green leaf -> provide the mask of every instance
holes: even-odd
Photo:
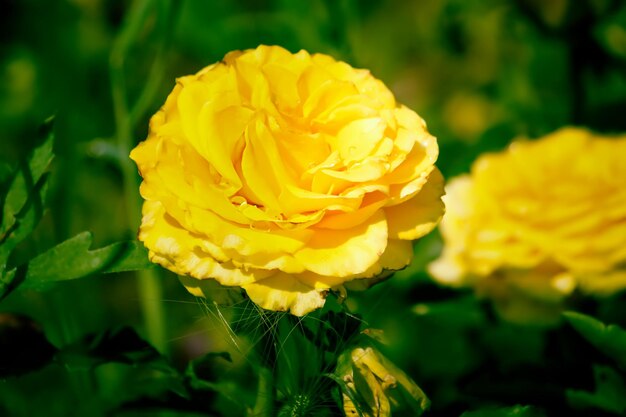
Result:
[[[82,232],[39,255],[26,264],[19,267],[5,272],[0,269],[0,301],[17,287],[44,290],[55,282],[77,279],[89,276],[98,273],[111,273],[144,269],[155,267],[149,260],[147,251],[141,242],[135,241],[118,242],[96,250],[90,250],[93,235],[89,232]]]
[[[7,271],[0,269],[0,301],[4,298],[20,284],[20,280],[15,279],[18,277],[17,273],[17,269],[14,269]]]
[[[48,284],[53,282],[77,279],[97,273],[107,273],[138,270],[155,266],[148,260],[147,251],[143,244],[137,241],[118,242],[96,250],[90,250],[93,235],[89,232],[83,232],[67,240],[31,260],[27,265],[25,279],[23,284],[24,288],[41,288]]]
[[[600,351],[616,361],[622,368],[626,368],[626,331],[619,326],[615,325],[606,325],[600,321],[592,317],[576,312],[563,312],[565,318],[575,330]]]
[[[365,402],[361,397],[358,392],[350,388],[342,378],[334,374],[329,373],[324,375],[335,382],[339,387],[341,392],[345,394],[350,400],[354,406],[354,411],[357,413],[358,417],[364,417],[364,412],[367,412],[367,410],[362,410],[362,406]]]
[[[6,191],[6,187],[8,187],[8,183],[11,179],[11,177],[14,171],[13,167],[8,163],[4,161],[0,161],[0,195],[4,195]]]
[[[12,226],[15,222],[15,217],[26,203],[31,190],[40,180],[54,156],[53,151],[53,144],[52,121],[50,118],[42,127],[40,133],[41,144],[34,149],[27,163],[23,163],[14,174],[8,193],[5,199],[2,214],[2,221],[0,225],[0,234],[6,233]]]
[[[26,202],[20,211],[13,216],[13,223],[0,237],[0,268],[5,269],[7,260],[14,248],[32,232],[39,222],[43,214],[44,208],[43,203],[47,189],[48,174],[44,174],[31,190]]]
[[[24,274],[15,269],[10,270],[6,270],[6,263],[12,251],[20,241],[30,234],[38,223],[43,213],[43,200],[46,189],[46,183],[48,176],[44,175],[40,179],[23,208],[15,217],[15,221],[9,229],[0,239],[0,300],[4,299],[7,295],[19,286],[23,282]]]
[[[37,225],[43,214],[43,204],[48,176],[45,172],[53,158],[53,144],[52,123],[50,119],[42,127],[39,136],[39,144],[33,151],[27,161],[22,161],[12,175],[6,196],[3,200],[0,225],[0,271],[5,270],[7,261],[12,251],[24,238],[28,236]]]
[[[596,365],[594,368],[594,375],[596,386],[595,392],[591,392],[576,390],[567,390],[566,394],[569,404],[576,409],[597,409],[622,415],[626,412],[626,385],[623,379],[618,372],[609,367]]]
[[[460,417],[541,417],[545,416],[545,413],[539,409],[529,406],[523,406],[517,405],[512,407],[492,408],[476,410],[474,411],[464,412]]]

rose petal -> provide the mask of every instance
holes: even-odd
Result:
[[[318,274],[331,276],[346,277],[364,272],[372,265],[377,262],[387,246],[387,221],[382,211],[378,211],[368,219],[368,221],[352,229],[344,230],[317,229],[306,246],[297,251],[294,255],[307,269]]]
[[[290,274],[278,273],[267,278],[248,284],[242,286],[252,301],[259,306],[265,309],[276,311],[288,311],[292,314],[298,316],[302,316],[323,306],[325,302],[326,291],[322,290],[318,290],[304,284]]]
[[[435,169],[430,175],[426,183],[416,195],[401,204],[385,208],[386,216],[388,220],[389,234],[390,238],[396,239],[413,240],[421,237],[433,230],[441,218],[444,210],[444,204],[441,198],[444,192],[444,180],[439,170]]]

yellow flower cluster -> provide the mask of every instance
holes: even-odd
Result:
[[[495,300],[503,313],[516,320],[533,320],[532,314],[542,315],[557,311],[559,302],[576,289],[588,293],[611,293],[626,286],[626,137],[602,137],[580,128],[565,128],[536,141],[516,141],[504,152],[484,155],[475,162],[470,174],[453,179],[447,186],[445,200],[447,212],[441,224],[444,245],[443,256],[430,265],[430,272],[440,282],[455,285],[471,285]]]
[[[434,165],[438,154],[437,140],[428,133],[424,122],[416,113],[397,103],[385,85],[367,72],[321,54],[311,55],[305,51],[293,54],[280,47],[262,46],[255,49],[228,53],[223,60],[192,75],[180,78],[161,110],[152,117],[148,138],[130,153],[142,174],[143,218],[139,236],[149,250],[151,260],[179,274],[202,280],[214,279],[222,285],[243,288],[254,302],[263,308],[303,315],[323,305],[327,291],[352,280],[376,277],[384,270],[396,270],[408,265],[413,254],[411,241],[433,230],[443,212],[443,179]],[[203,295],[202,283],[186,279],[186,287],[196,295]]]

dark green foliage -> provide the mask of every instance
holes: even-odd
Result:
[[[0,313],[0,345],[3,348],[0,357],[0,378],[4,378],[16,376],[37,370],[46,365],[51,361],[55,353],[56,349],[46,338],[40,326],[27,316],[5,313]]]
[[[426,264],[441,252],[441,240],[436,232],[415,243],[415,263],[362,294],[354,293],[342,304],[331,294],[324,310],[303,318],[259,311],[247,300],[223,308],[191,298],[173,277],[150,263],[144,246],[133,238],[137,232],[137,189],[124,190],[124,182],[139,180],[135,167],[128,164],[128,148],[147,136],[148,117],[160,107],[179,76],[196,72],[231,50],[254,47],[262,43],[331,54],[358,67],[368,68],[391,88],[401,102],[418,111],[440,143],[439,167],[447,178],[467,172],[475,159],[484,153],[504,149],[516,136],[537,137],[572,123],[607,133],[626,132],[626,2],[619,0],[385,0],[378,2],[349,0],[177,1],[28,0],[3,2],[0,18],[0,367],[0,416],[113,416],[251,416],[255,406],[259,368],[270,364],[277,395],[269,400],[276,416],[342,416],[342,393],[347,393],[355,404],[364,403],[335,373],[339,354],[367,337],[360,333],[367,328],[385,343],[371,342],[419,384],[432,403],[425,417],[605,417],[626,414],[626,293],[599,298],[573,297],[562,322],[549,328],[507,324],[471,292],[435,286],[425,271]],[[164,306],[166,347],[151,345],[136,270],[155,271],[166,291],[156,300]],[[413,417],[421,410],[394,411],[393,417]],[[52,119],[37,127],[49,114],[55,114],[54,129]]]
[[[595,391],[590,392],[579,390],[568,390],[566,393],[569,404],[576,409],[587,410],[601,410],[613,413],[617,415],[623,415],[626,410],[626,385],[622,375],[610,367],[600,366],[594,366],[595,386]]]
[[[545,417],[544,413],[532,407],[526,406],[516,406],[512,407],[508,407],[488,409],[484,409],[463,413],[460,417]]]
[[[626,368],[626,331],[617,325],[606,325],[600,321],[584,314],[573,312],[566,312],[564,315],[567,321],[590,343],[599,350],[614,360],[622,369]]]
[[[53,158],[53,145],[52,120],[48,120],[40,130],[37,148],[33,150],[28,160],[20,164],[10,176],[10,180],[6,195],[1,199],[3,206],[0,228],[0,300],[19,286],[40,289],[53,282],[76,279],[95,274],[138,270],[152,267],[143,244],[135,241],[121,242],[96,250],[90,250],[92,236],[90,232],[84,232],[52,248],[28,262],[13,269],[6,266],[15,247],[30,235],[38,224],[44,212],[44,201],[49,175],[45,172]]]
[[[59,360],[68,368],[92,367],[111,362],[117,362],[132,365],[148,364],[155,365],[160,365],[161,355],[151,346],[137,335],[135,331],[127,327],[123,327],[101,333],[88,335],[82,339],[64,347],[59,354]]]
[[[593,369],[595,390],[590,391],[582,390],[568,390],[566,394],[568,402],[574,409],[589,410],[601,410],[619,415],[623,415],[626,411],[626,384],[624,380],[625,374],[610,366],[594,364]],[[589,316],[574,312],[568,312],[563,315],[576,331],[597,349],[615,362],[623,371],[626,364],[626,332],[618,325],[607,325],[600,321]]]

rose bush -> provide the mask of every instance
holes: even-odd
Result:
[[[482,293],[494,298],[503,313],[516,320],[532,319],[559,311],[559,303],[576,289],[586,293],[609,294],[626,286],[626,165],[623,161],[626,154],[626,136],[604,137],[579,128],[565,128],[536,141],[516,141],[504,152],[483,155],[472,166],[471,173],[454,179],[447,185],[445,199],[447,211],[441,224],[444,246],[442,256],[430,265],[430,272],[438,281],[449,284],[474,286]]]
[[[438,154],[437,140],[427,132],[425,123],[415,112],[397,103],[389,90],[366,70],[355,69],[324,54],[292,53],[276,46],[261,46],[253,50],[231,52],[220,62],[209,66],[194,75],[180,77],[163,107],[151,118],[149,136],[130,153],[144,179],[140,191],[145,201],[139,237],[149,250],[151,260],[187,278],[183,282],[194,295],[203,295],[203,280],[213,279],[225,286],[243,288],[254,302],[263,308],[301,315],[323,306],[327,291],[353,280],[376,277],[384,270],[396,270],[408,265],[413,254],[411,241],[432,230],[442,215],[443,178],[434,165]]]

